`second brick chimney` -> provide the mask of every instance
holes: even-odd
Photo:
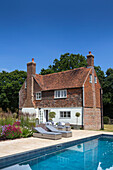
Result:
[[[94,67],[94,55],[90,53],[92,52],[90,50],[89,53],[87,56],[87,67]]]
[[[34,58],[32,58],[32,61],[28,63],[27,64],[27,98],[26,105],[30,106],[28,107],[33,107],[33,102],[32,104],[33,100],[33,77],[36,73],[36,63],[34,62]]]

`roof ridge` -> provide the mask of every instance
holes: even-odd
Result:
[[[72,69],[59,72],[52,73],[43,75],[37,74],[36,75],[44,76],[55,75],[53,74],[58,74],[66,72],[69,72],[74,70],[86,68],[87,67],[78,67],[80,68],[76,68]]]

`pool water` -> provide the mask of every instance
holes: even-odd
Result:
[[[86,142],[70,147],[58,152],[40,157],[23,163],[17,164],[7,168],[4,169],[8,170],[15,170],[13,169],[20,170],[64,170],[113,170],[113,139],[111,138],[105,138],[101,137],[103,138],[96,139]]]

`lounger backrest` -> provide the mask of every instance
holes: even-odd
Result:
[[[52,126],[50,125],[46,125],[46,126],[49,130],[54,132],[58,132],[58,130]]]
[[[35,127],[34,129],[40,133],[46,133],[47,131],[41,127]]]

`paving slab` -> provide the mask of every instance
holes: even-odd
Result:
[[[54,145],[75,140],[84,138],[93,136],[103,134],[108,134],[113,135],[113,132],[94,131],[86,130],[72,130],[72,137],[68,138],[63,138],[59,140],[55,140],[45,139],[30,137],[28,138],[24,138],[12,140],[1,141],[0,144],[0,157],[8,156],[14,154],[23,152],[32,150],[41,148]]]

